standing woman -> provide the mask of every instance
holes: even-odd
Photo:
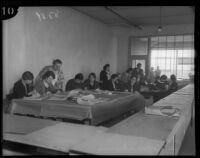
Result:
[[[84,85],[84,89],[91,90],[95,90],[99,88],[99,84],[96,80],[96,74],[94,73],[90,73],[87,80],[85,80]]]
[[[52,82],[52,86],[53,85],[55,89],[63,90],[64,82],[64,76],[63,72],[61,68],[62,64],[62,61],[60,59],[56,59],[55,61],[54,59],[52,65],[46,66],[41,70],[35,80],[35,84],[37,84],[37,82],[42,80],[42,76],[48,71],[52,71],[55,75],[55,77]]]
[[[111,65],[107,64],[105,65],[104,65],[103,69],[100,73],[100,81],[101,85],[100,83],[100,88],[104,90],[106,87],[106,85],[108,81],[110,78],[110,66]]]

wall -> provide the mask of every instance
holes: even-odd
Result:
[[[43,66],[51,64],[52,60],[58,58],[63,61],[63,68],[66,81],[71,78],[73,78],[76,73],[82,72],[86,78],[90,72],[96,72],[98,78],[103,65],[107,63],[111,64],[111,71],[115,72],[117,68],[117,39],[106,25],[76,11],[68,7],[25,7],[23,8],[19,8],[18,14],[13,18],[3,22],[3,95],[7,94],[9,90],[13,86],[14,82],[20,78],[22,73],[27,70],[31,71],[36,76]],[[56,18],[50,19],[48,15],[51,11],[58,13]],[[46,19],[41,19],[43,13]],[[41,15],[40,20],[38,13]]]
[[[129,37],[134,36],[151,36],[156,35],[154,36],[161,35],[165,35],[184,34],[193,34],[194,32],[194,25],[192,24],[185,24],[183,25],[167,25],[163,26],[163,29],[161,33],[158,33],[157,31],[157,27],[159,26],[149,26],[143,27],[143,30],[140,30],[132,28],[124,28],[114,27],[112,28],[114,33],[114,34],[118,36],[118,60],[117,66],[118,64],[117,71],[125,71],[128,67],[128,61],[129,43]]]

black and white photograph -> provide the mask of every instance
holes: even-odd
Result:
[[[186,5],[172,6],[160,6],[156,5],[138,6],[125,5],[118,6],[112,5],[96,6],[47,6],[2,6],[1,14],[3,15],[2,24],[2,69],[3,79],[2,130],[2,156],[72,155],[162,155],[175,156],[186,155],[195,156],[198,149],[196,145],[195,122],[195,77],[196,73],[195,24],[195,6]]]

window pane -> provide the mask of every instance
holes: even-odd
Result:
[[[182,35],[177,36],[166,36],[152,37],[150,42],[154,42],[154,45],[157,41],[160,49],[158,49],[151,45],[151,65],[155,70],[158,65],[160,67],[161,71],[161,75],[164,74],[170,77],[171,74],[175,74],[178,78],[182,79],[186,78],[185,79],[189,78],[188,74],[190,73],[194,73],[194,36],[192,35]]]

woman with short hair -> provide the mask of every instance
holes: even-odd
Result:
[[[84,89],[89,90],[95,90],[99,88],[99,84],[96,80],[96,74],[92,72],[93,73],[90,73],[87,80],[85,80],[84,85]]]
[[[50,71],[48,71],[44,73],[42,77],[42,80],[40,80],[35,84],[35,88],[36,92],[40,94],[41,95],[45,95],[51,93],[55,93],[59,90],[55,88],[52,83],[53,79],[55,79],[55,75],[54,72]]]
[[[32,95],[33,87],[33,83],[34,75],[29,71],[27,71],[23,73],[21,77],[21,79],[16,82],[15,83],[13,89],[13,93],[8,95],[8,100],[10,100],[16,98],[20,98],[27,97]]]

